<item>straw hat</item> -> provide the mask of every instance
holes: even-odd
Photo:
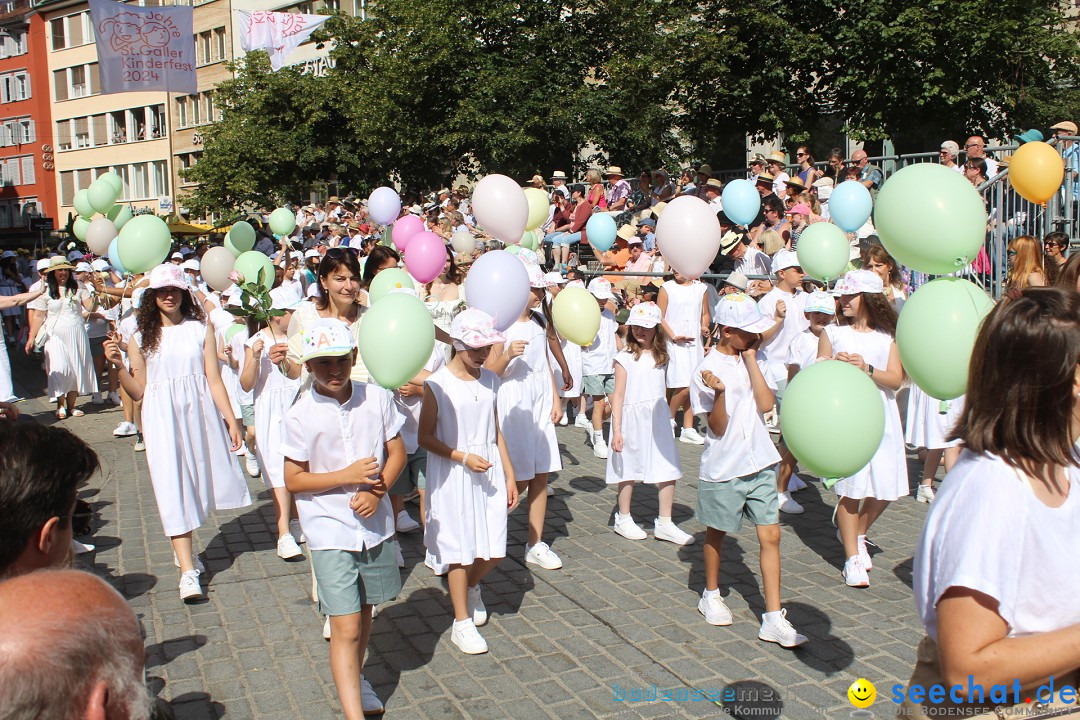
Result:
[[[777,163],[781,165],[787,165],[786,155],[781,151],[773,151],[766,157],[766,161],[772,163]]]
[[[618,166],[609,166],[604,173],[608,176],[616,175],[620,177],[620,178],[624,176],[622,169]]]
[[[48,266],[43,272],[51,272],[59,270],[74,270],[74,266],[63,256],[55,256],[50,261]]]
[[[620,227],[617,232],[617,238],[619,238],[627,241],[636,236],[635,228],[631,225],[627,224]]]

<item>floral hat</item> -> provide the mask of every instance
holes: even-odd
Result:
[[[838,281],[833,291],[833,295],[851,295],[863,293],[884,293],[883,280],[874,272],[867,270],[855,270],[847,273]]]
[[[551,286],[542,269],[538,265],[526,264],[526,268],[529,279],[530,287],[536,289],[543,289]]]
[[[652,302],[642,302],[635,305],[629,314],[626,324],[630,326],[634,326],[646,328],[654,328],[662,322],[662,314],[657,304]]]
[[[474,308],[468,308],[454,317],[451,327],[450,334],[456,349],[461,350],[468,348],[476,349],[506,342],[505,336],[495,329],[493,318],[484,311]]]
[[[156,266],[150,273],[149,284],[149,289],[174,288],[178,288],[183,289],[188,287],[188,279],[186,273],[182,270],[180,266],[171,263],[167,263]]]

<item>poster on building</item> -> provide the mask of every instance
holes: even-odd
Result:
[[[240,15],[241,45],[245,51],[263,49],[269,54],[272,70],[276,71],[282,67],[286,58],[318,28],[327,20],[330,16],[277,12],[258,11],[252,12],[238,11]]]
[[[197,92],[195,49],[192,8],[183,6],[165,7],[140,7],[107,0],[89,0],[97,47],[102,93],[161,91],[192,94]]]

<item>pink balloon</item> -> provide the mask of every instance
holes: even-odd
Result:
[[[392,241],[399,251],[404,252],[411,238],[415,235],[424,230],[424,224],[423,220],[416,216],[410,214],[398,219],[393,223],[392,230]]]
[[[494,174],[485,177],[479,181],[473,191],[472,204],[474,215],[479,225],[485,230],[504,243],[510,244],[519,243],[528,222],[529,210],[528,200],[522,188],[512,179],[504,175]]]
[[[429,231],[423,231],[412,236],[408,241],[407,247],[404,252],[404,260],[406,268],[415,279],[422,283],[430,282],[442,272],[447,256],[446,247],[441,237]]]
[[[668,204],[663,213],[657,221],[656,232],[657,243],[665,259],[673,269],[688,278],[697,278],[704,274],[715,259],[720,246],[721,232],[719,223],[713,208],[703,200],[688,195],[676,198]]]

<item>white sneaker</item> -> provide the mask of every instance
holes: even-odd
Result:
[[[396,515],[396,526],[397,532],[404,533],[410,533],[419,529],[422,526],[408,514],[407,510],[404,509]]]
[[[568,418],[566,413],[564,411],[557,425],[565,427],[568,426]]]
[[[374,690],[364,676],[361,676],[362,710],[365,715],[382,715],[385,709],[383,704],[376,694]]]
[[[920,503],[931,503],[934,501],[936,494],[932,485],[927,485],[919,484],[916,495],[916,501]]]
[[[449,565],[438,563],[433,554],[427,550],[424,563],[436,576],[442,576],[446,575],[449,569]]]
[[[560,558],[550,548],[546,543],[541,541],[535,545],[526,548],[525,559],[526,563],[536,564],[545,569],[550,570],[554,570],[562,568],[563,564]]]
[[[670,426],[672,431],[673,437],[677,436],[677,425],[676,420],[672,419],[668,422],[670,422]]]
[[[478,627],[485,625],[488,620],[488,613],[482,598],[480,586],[468,587],[467,598],[467,608],[475,626]]]
[[[101,405],[105,403],[105,401],[100,392],[96,392],[92,394],[91,404],[96,405]]]
[[[94,551],[96,546],[92,544],[83,543],[72,538],[72,550],[76,555],[89,553]]]
[[[133,451],[138,452],[145,452],[145,443],[143,438],[139,434],[136,441],[132,447]]]
[[[463,653],[472,655],[481,654],[488,652],[488,645],[478,631],[472,619],[467,619],[463,621],[453,621],[451,640]]]
[[[801,490],[807,487],[806,483],[796,474],[793,473],[789,479],[788,488],[789,493]]]
[[[867,545],[867,541],[865,536],[858,536],[857,541],[858,556],[861,564],[864,570],[868,571],[872,570],[873,566],[872,560],[868,552]]]
[[[195,572],[201,575],[206,572],[205,566],[197,554],[193,554],[192,560]],[[179,561],[174,552],[174,566],[178,568],[180,567]]]
[[[546,495],[549,497],[554,496],[555,492],[552,485],[549,483],[546,487]]]
[[[758,638],[763,641],[774,642],[786,648],[791,648],[799,646],[807,642],[807,637],[798,633],[786,618],[787,610],[783,609],[777,613],[766,613],[762,615],[763,622],[759,631]]]
[[[697,446],[704,445],[705,441],[697,432],[694,428],[684,428],[679,438],[679,441],[686,444],[699,445]]]
[[[633,520],[632,515],[622,515],[616,511],[614,519],[613,530],[618,534],[630,540],[642,540],[648,537],[646,531]]]
[[[579,413],[576,417],[574,424],[575,427],[591,430],[592,426],[591,420],[583,413]]]
[[[843,574],[844,581],[848,586],[864,588],[869,586],[869,581],[867,572],[856,555],[848,558],[844,565]]]
[[[779,507],[779,511],[788,514],[800,514],[804,512],[804,508],[791,497],[790,492],[778,493]]]
[[[121,421],[113,431],[113,435],[116,437],[129,437],[137,434],[138,430],[134,423],[123,421]]]
[[[702,596],[698,604],[698,609],[700,613],[704,615],[707,622],[712,625],[719,626],[724,626],[731,625],[733,620],[731,612],[718,592],[710,597]]]
[[[120,396],[117,392],[110,392],[107,396],[107,401],[116,406],[122,406],[122,400]]]
[[[331,640],[331,628],[330,617],[326,615],[323,628],[322,635],[325,640]]]
[[[199,573],[193,570],[183,573],[179,585],[181,599],[185,601],[206,597],[202,588],[199,579]]]
[[[303,552],[291,534],[285,534],[278,539],[277,546],[277,555],[284,560],[289,560],[303,555]]]
[[[400,568],[404,568],[405,564],[400,544],[395,543],[395,552],[397,567]]]
[[[289,521],[290,532],[297,543],[302,544],[306,543],[306,536],[304,535],[299,519],[294,518]]]
[[[254,452],[248,451],[245,461],[245,467],[248,474],[251,478],[257,478],[261,475],[259,464],[256,456]]]
[[[608,457],[608,447],[605,441],[602,437],[598,438],[594,437],[593,444],[593,453],[596,458],[607,459]]]
[[[672,521],[663,523],[658,519],[654,521],[654,538],[658,540],[665,540],[681,546],[692,544],[695,541],[693,536],[685,532]]]

